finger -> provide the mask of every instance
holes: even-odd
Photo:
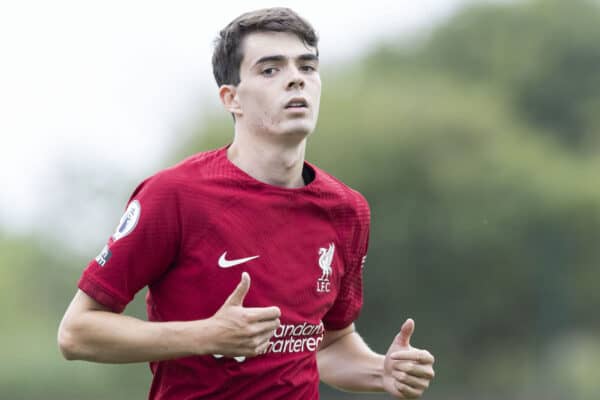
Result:
[[[410,350],[400,350],[393,353],[389,356],[393,360],[402,360],[415,361],[422,364],[433,364],[435,360],[433,356],[429,352],[425,350],[412,349]]]
[[[250,322],[266,321],[275,320],[281,316],[281,312],[279,308],[275,306],[269,307],[257,307],[245,308],[244,310]]]
[[[260,355],[264,354],[268,351],[270,342],[267,339],[257,350],[257,354]]]
[[[253,326],[254,335],[263,335],[269,333],[269,338],[272,336],[280,325],[280,323],[278,319],[274,320],[268,321],[263,321],[255,323]]]
[[[411,387],[411,388],[423,391],[423,390],[427,389],[430,383],[430,380],[413,376],[404,372],[392,371],[392,376],[398,381]]]
[[[258,335],[255,336],[246,343],[247,355],[254,356],[262,354],[266,352],[270,343],[270,339],[273,335],[273,331],[269,331],[269,332]]]
[[[420,378],[428,379],[430,380],[434,378],[435,374],[434,369],[429,365],[424,365],[409,363],[400,362],[392,365],[393,371],[396,371]]]
[[[240,282],[235,289],[229,296],[225,302],[225,304],[236,305],[243,305],[243,301],[245,297],[249,290],[250,284],[250,277],[247,272],[243,272]]]
[[[410,386],[398,381],[394,381],[394,385],[397,391],[404,395],[406,399],[414,399],[420,397],[423,391],[421,390],[410,387]]]
[[[396,343],[404,347],[410,347],[410,339],[414,331],[415,325],[414,321],[410,318],[404,322],[401,328],[400,332],[396,337]]]

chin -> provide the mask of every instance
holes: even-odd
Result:
[[[295,135],[308,136],[314,131],[315,125],[312,121],[288,121],[291,123],[282,124],[279,130],[281,135],[291,136]]]

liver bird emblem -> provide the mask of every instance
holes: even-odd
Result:
[[[332,272],[331,264],[334,256],[335,246],[331,242],[328,249],[324,248],[320,248],[319,251],[320,258],[319,259],[319,265],[323,272],[323,274],[321,277],[322,280],[327,280]]]

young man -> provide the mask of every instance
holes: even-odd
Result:
[[[385,356],[372,352],[353,328],[362,304],[362,267],[366,256],[369,232],[369,208],[363,197],[323,171],[304,161],[306,139],[316,126],[321,89],[316,35],[310,25],[288,8],[258,10],[238,17],[221,32],[212,61],[222,104],[234,117],[235,135],[230,146],[196,155],[144,181],[134,192],[122,220],[99,256],[88,265],[59,329],[59,345],[66,358],[113,363],[150,361],[153,376],[150,399],[317,399],[319,380],[348,391],[385,391],[399,399],[419,398],[434,376],[432,354],[409,346],[415,322],[407,319]],[[143,286],[149,286],[147,301],[148,322],[119,314]]]

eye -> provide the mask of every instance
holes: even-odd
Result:
[[[275,74],[275,71],[276,73],[278,69],[274,67],[270,67],[262,70],[261,73],[264,76],[271,76]]]
[[[300,67],[301,70],[305,72],[312,72],[316,71],[316,67],[312,65],[304,65]]]

